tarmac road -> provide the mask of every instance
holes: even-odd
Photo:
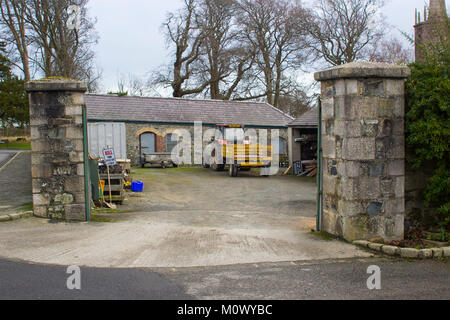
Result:
[[[192,298],[184,294],[183,290],[162,276],[148,270],[134,269],[105,269],[81,268],[81,290],[67,290],[67,278],[71,275],[66,273],[67,267],[30,264],[5,260],[0,259],[0,300],[23,299],[29,300],[42,299],[48,300],[109,299],[148,299],[152,300],[173,299],[179,299],[188,300]]]
[[[450,270],[448,262],[436,261],[417,261],[393,260],[386,258],[366,258],[360,259],[254,264],[193,268],[131,269],[81,268],[81,290],[68,290],[66,286],[67,276],[66,267],[58,266],[28,264],[0,259],[0,300],[11,299],[140,299],[157,300],[161,299],[174,300],[207,299],[230,300],[240,299],[249,300],[261,299],[266,300],[288,300],[321,299],[341,300],[354,299],[360,300],[371,299],[377,300],[388,299],[400,300],[409,299],[433,299],[446,300],[450,299]],[[378,265],[381,270],[381,290],[368,290],[366,284],[368,276],[367,267],[371,265]]]
[[[15,150],[8,150],[0,149],[0,168],[2,168],[4,164],[5,164],[19,151]]]
[[[0,150],[0,201],[0,208],[1,214],[14,213],[21,212],[23,206],[31,204],[32,200],[31,173],[31,152],[26,151],[16,156],[16,158],[6,166],[3,166],[19,151],[5,150]]]

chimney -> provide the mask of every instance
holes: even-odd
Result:
[[[433,19],[434,18],[442,18],[447,17],[446,5],[445,0],[430,0],[429,9],[429,18]]]

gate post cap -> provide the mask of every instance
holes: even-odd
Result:
[[[28,92],[51,91],[62,91],[83,92],[87,92],[87,84],[81,81],[63,77],[50,77],[39,80],[36,80],[25,83],[25,90]]]
[[[362,62],[353,62],[342,65],[339,65],[313,74],[316,81],[324,81],[337,79],[354,78],[388,78],[407,79],[411,74],[411,70],[405,66],[384,63]]]

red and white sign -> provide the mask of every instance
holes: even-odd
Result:
[[[117,164],[115,156],[115,153],[113,148],[105,148],[107,149],[103,149],[104,160],[107,166],[112,166]]]

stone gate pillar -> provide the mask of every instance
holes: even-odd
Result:
[[[74,80],[62,79],[45,79],[26,83],[26,89],[30,98],[30,114],[32,157],[32,182],[34,215],[39,217],[56,219],[82,221],[86,220],[85,191],[85,183],[84,143],[83,116],[85,84]]]
[[[375,63],[351,63],[315,73],[315,79],[321,82],[323,149],[323,173],[324,201],[322,230],[350,241],[380,237],[386,240],[395,240],[404,238],[405,192],[405,149],[404,126],[405,100],[404,83],[411,71],[406,67]]]

